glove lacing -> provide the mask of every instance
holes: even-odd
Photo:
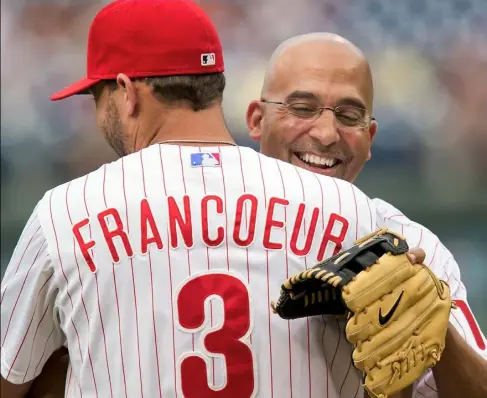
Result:
[[[421,355],[421,361],[424,362],[425,358],[428,354],[434,358],[435,362],[440,360],[435,349],[428,353],[424,345],[420,344],[417,348],[413,346],[413,341],[410,341],[406,348],[402,351],[398,352],[395,356],[389,357],[376,363],[377,368],[381,369],[385,366],[392,365],[393,374],[389,382],[389,385],[393,384],[397,378],[401,379],[404,371],[404,373],[408,373],[410,369],[416,366],[417,355]],[[362,341],[357,341],[357,348],[359,352],[361,351]],[[371,381],[373,381],[373,377],[369,374]],[[417,336],[419,332],[412,333]]]

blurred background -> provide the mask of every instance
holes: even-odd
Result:
[[[317,31],[330,31],[343,35],[363,49],[371,61],[376,90],[375,115],[381,125],[373,149],[373,156],[356,184],[371,197],[379,197],[395,205],[411,218],[435,232],[457,258],[468,291],[470,303],[483,331],[487,332],[487,311],[485,296],[487,281],[487,263],[484,255],[487,227],[487,0],[200,0],[200,4],[209,12],[223,39],[228,84],[224,104],[228,124],[240,145],[258,147],[248,138],[244,118],[248,102],[259,97],[266,62],[277,45],[293,35]],[[50,94],[84,75],[86,42],[89,25],[96,12],[110,1],[90,0],[3,0],[1,4],[1,255],[2,276],[21,231],[33,208],[46,190],[97,168],[103,163],[115,159],[114,153],[98,134],[94,120],[94,104],[87,95],[55,103],[49,101]]]

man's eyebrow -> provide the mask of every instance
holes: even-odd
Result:
[[[316,95],[311,92],[306,91],[296,90],[289,94],[286,98],[287,101],[294,100],[308,100],[319,101],[319,99]]]

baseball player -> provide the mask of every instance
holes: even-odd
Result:
[[[372,114],[373,88],[370,67],[361,51],[344,38],[329,33],[319,33],[295,37],[281,44],[274,53],[269,64],[260,100],[250,103],[247,113],[247,121],[251,137],[260,141],[261,152],[265,154],[319,174],[340,178],[352,182],[357,177],[365,163],[371,157],[370,146],[379,126],[374,119],[368,124],[355,124],[355,130],[349,127],[362,114]],[[377,211],[375,228],[386,227],[407,237],[410,246],[422,247],[427,254],[426,262],[439,278],[448,282],[459,310],[452,311],[445,352],[439,364],[415,383],[413,397],[487,397],[487,386],[486,341],[468,305],[465,287],[461,280],[459,267],[452,255],[433,233],[419,224],[410,220],[401,212],[383,200],[373,199]],[[325,323],[323,339],[327,368],[327,397],[361,397],[360,373],[352,366],[351,353],[352,348],[343,337],[345,324],[332,319]],[[358,213],[359,220],[368,217],[367,213]]]
[[[76,94],[91,93],[95,99],[97,125],[121,159],[47,192],[36,206],[20,238],[1,285],[1,383],[4,396],[22,397],[54,351],[66,346],[70,354],[64,396],[69,397],[185,397],[189,398],[312,397],[336,397],[341,385],[327,375],[329,340],[341,351],[345,349],[336,328],[320,317],[288,323],[271,314],[270,299],[278,296],[281,282],[376,229],[377,209],[369,198],[348,182],[319,175],[235,145],[224,123],[221,102],[225,83],[221,42],[212,24],[202,10],[189,0],[118,0],[101,9],[91,25],[87,50],[87,76],[51,97],[56,101]],[[359,379],[348,369],[355,381],[353,394],[361,396]],[[371,122],[366,114],[361,123]]]

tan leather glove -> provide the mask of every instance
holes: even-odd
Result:
[[[423,374],[426,369],[435,365],[440,358],[444,348],[449,316],[452,305],[449,286],[437,278],[428,267],[422,264],[412,264],[407,256],[408,246],[404,237],[385,228],[358,241],[356,245],[285,281],[282,287],[281,296],[273,308],[282,318],[289,319],[322,314],[348,314],[349,319],[346,328],[346,339],[355,346],[352,357],[355,366],[366,374],[364,388],[372,398],[386,398],[410,385]]]

